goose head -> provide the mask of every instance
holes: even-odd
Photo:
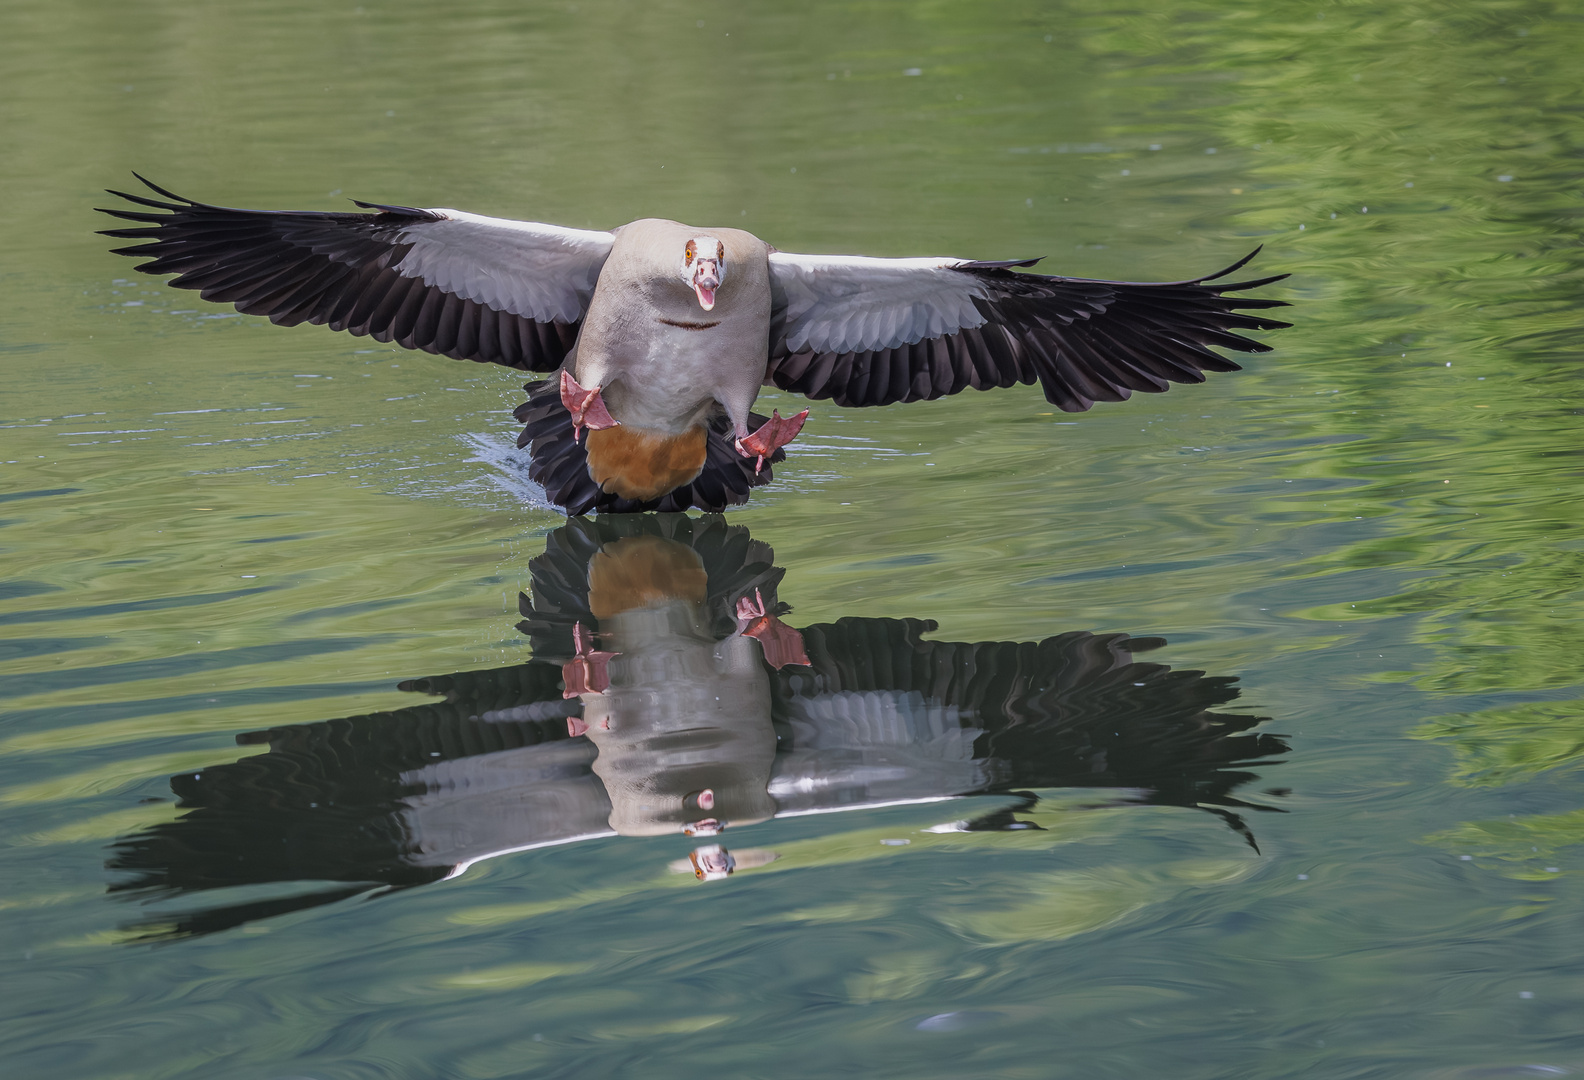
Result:
[[[686,242],[683,253],[681,275],[695,294],[701,307],[707,312],[715,305],[715,294],[724,279],[726,268],[724,244],[716,238],[706,235],[692,238]]]

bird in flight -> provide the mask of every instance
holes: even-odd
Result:
[[[1037,259],[1000,261],[795,254],[780,251],[746,231],[644,218],[605,232],[489,217],[458,211],[355,202],[364,212],[268,211],[227,208],[184,199],[138,176],[160,198],[110,191],[135,206],[101,210],[137,226],[104,230],[104,235],[143,242],[113,250],[147,260],[137,270],[177,276],[168,283],[285,326],[308,322],[436,354],[554,375],[528,384],[518,445],[530,451],[529,475],[567,513],[714,510],[745,502],[800,431],[809,411],[767,417],[751,411],[762,385],[851,408],[933,399],[967,390],[1038,383],[1051,404],[1069,413],[1240,367],[1213,349],[1263,353],[1269,347],[1235,332],[1290,326],[1256,312],[1287,305],[1278,300],[1230,295],[1279,281],[1286,274],[1226,283],[1259,249],[1214,275],[1167,283],[1113,282],[1027,273]]]

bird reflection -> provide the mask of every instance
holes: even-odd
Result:
[[[183,816],[117,840],[108,866],[120,874],[111,891],[156,896],[265,885],[149,925],[155,936],[202,933],[384,887],[407,887],[457,875],[481,858],[604,836],[683,835],[704,840],[672,867],[709,882],[771,861],[774,852],[729,847],[729,831],[775,817],[976,795],[1011,796],[950,827],[972,831],[1037,827],[1017,816],[1035,803],[1034,788],[1121,789],[1111,801],[1198,808],[1216,815],[1255,846],[1241,809],[1264,809],[1232,795],[1287,746],[1276,736],[1251,731],[1262,718],[1211,711],[1237,698],[1236,680],[1134,659],[1164,642],[1118,634],[1065,633],[1036,642],[955,643],[925,640],[933,621],[857,617],[794,628],[776,590],[784,575],[769,546],[720,517],[673,514],[575,518],[550,535],[519,604],[534,659],[499,669],[413,679],[399,687],[430,699],[405,709],[246,733],[237,740],[268,752],[171,778]]]

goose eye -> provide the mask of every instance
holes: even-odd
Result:
[[[717,261],[724,261],[724,246],[723,242],[718,242],[717,247]]]
[[[685,263],[690,264],[694,260],[696,253],[696,241],[690,240],[686,243],[685,250]]]

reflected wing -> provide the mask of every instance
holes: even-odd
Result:
[[[1215,275],[1172,283],[1126,283],[1046,276],[1016,271],[1039,261],[981,262],[953,259],[887,259],[771,253],[770,262],[774,300],[767,384],[845,406],[870,406],[936,398],[966,390],[1040,383],[1048,400],[1064,411],[1085,411],[1096,401],[1125,401],[1133,391],[1162,392],[1173,382],[1203,382],[1203,371],[1236,371],[1240,366],[1212,351],[1212,346],[1242,352],[1268,352],[1268,347],[1232,331],[1282,328],[1291,324],[1241,312],[1285,306],[1281,301],[1224,295],[1280,281],[1285,275],[1214,285],[1258,254],[1258,249]]]
[[[485,217],[448,209],[423,209],[362,203],[372,213],[263,211],[225,208],[183,199],[138,177],[171,202],[118,192],[110,193],[152,210],[106,209],[100,211],[143,226],[103,231],[111,237],[153,241],[117,249],[115,253],[152,259],[137,268],[149,274],[177,273],[172,286],[198,290],[203,299],[234,304],[240,312],[266,316],[281,326],[309,322],[432,353],[536,371],[554,371],[571,347],[614,237],[610,233]]]
[[[544,845],[603,831],[610,806],[591,768],[595,748],[585,740],[568,738],[566,718],[580,712],[580,702],[562,699],[560,665],[534,661],[498,669],[411,680],[400,687],[441,699],[397,710],[242,734],[237,742],[269,750],[171,777],[171,788],[180,799],[181,817],[117,839],[106,866],[120,877],[110,891],[165,896],[238,887],[280,886],[273,891],[218,892],[213,900],[130,926],[152,937],[206,933],[275,914],[325,904],[379,886],[403,888],[444,878],[461,865],[500,849]]]
[[[1163,644],[1159,639],[1071,632],[1035,642],[937,642],[922,639],[936,624],[913,619],[847,618],[801,629],[812,668],[788,668],[773,675],[773,710],[784,732],[775,796],[785,809],[877,800],[1057,787],[1134,788],[1133,801],[1209,808],[1252,842],[1252,836],[1237,816],[1214,808],[1250,806],[1230,794],[1254,777],[1245,769],[1288,751],[1278,737],[1249,731],[1264,718],[1213,711],[1239,697],[1236,680],[1134,659],[1136,654]]]

